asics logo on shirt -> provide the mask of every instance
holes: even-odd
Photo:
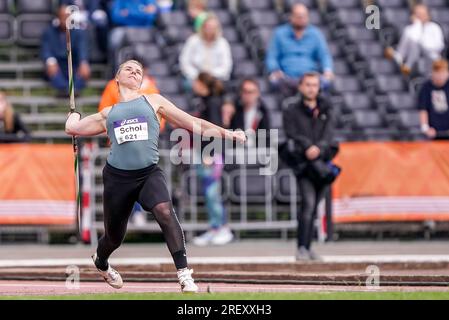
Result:
[[[129,124],[138,123],[139,121],[139,119],[137,118],[133,119],[124,120],[121,122],[121,126]]]

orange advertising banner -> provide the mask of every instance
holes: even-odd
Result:
[[[0,144],[0,224],[7,225],[16,224],[39,225],[70,225],[76,223],[75,190],[75,181],[73,165],[73,152],[70,145],[28,144]]]
[[[379,221],[420,221],[431,220],[440,221],[445,220],[449,221],[449,142],[437,142],[397,142],[373,143],[369,142],[343,143],[340,152],[335,161],[343,170],[333,186],[334,222],[339,223]]]

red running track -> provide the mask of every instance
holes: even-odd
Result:
[[[173,293],[180,292],[179,284],[175,283],[142,283],[132,282],[126,283],[122,289],[118,290],[112,288],[103,282],[81,282],[79,288],[75,289],[66,288],[65,282],[49,281],[0,281],[0,296],[33,295],[67,295],[90,294],[131,293],[153,293],[162,292]],[[365,292],[373,292],[400,291],[404,292],[417,291],[449,291],[448,287],[381,287],[377,289],[371,289],[361,286],[324,286],[302,285],[281,285],[241,284],[219,283],[199,283],[200,292],[207,293],[208,289],[212,292],[342,292],[346,291]]]

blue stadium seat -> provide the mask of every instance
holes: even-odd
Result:
[[[352,8],[361,7],[361,1],[359,0],[328,0],[330,8],[334,9],[341,8]]]
[[[17,13],[20,14],[24,14],[45,13],[52,14],[54,11],[54,2],[51,0],[31,0],[33,1],[25,0],[17,0],[16,7]]]
[[[276,12],[270,11],[253,11],[248,14],[248,18],[250,23],[253,27],[264,27],[262,26],[269,27],[274,27],[280,24],[280,20],[279,17]]]
[[[235,44],[231,46],[232,57],[234,62],[234,63],[238,63],[243,60],[245,60],[249,58],[248,52],[246,48],[243,44]]]
[[[351,41],[355,43],[363,41],[367,41],[374,42],[376,39],[375,33],[371,30],[366,29],[365,26],[360,26],[350,25],[342,32],[346,31],[348,37]]]
[[[48,27],[53,18],[53,15],[43,14],[22,14],[17,17],[17,43],[20,45],[30,46],[34,46],[39,45],[42,35],[47,27]]]
[[[353,113],[354,120],[353,125],[354,129],[359,130],[363,130],[371,128],[381,128],[385,126],[385,124],[384,120],[381,116],[378,111],[370,110],[355,110]]]
[[[408,3],[407,0],[377,0],[376,3],[378,5],[382,8],[404,8],[408,7]]]
[[[244,12],[246,11],[263,10],[269,10],[273,9],[273,0],[256,0],[258,1],[250,0],[240,0],[240,10]]]
[[[398,69],[396,64],[393,62],[389,60],[383,59],[369,59],[368,62],[368,67],[371,74],[379,74],[386,75],[398,73]]]
[[[10,11],[8,0],[0,0],[0,14],[7,13],[11,12]]]
[[[246,77],[254,77],[258,76],[260,72],[259,71],[257,66],[254,61],[248,60],[243,60],[245,61],[240,61],[238,65],[234,65],[234,67],[233,74],[234,78],[239,79]]]
[[[449,24],[449,8],[445,7],[446,8],[434,8],[430,10],[432,18],[432,20],[433,20],[440,24]]]
[[[230,181],[231,185],[230,192],[230,200],[236,203],[240,203],[242,199],[241,196],[242,194],[246,194],[246,201],[249,203],[265,203],[267,195],[271,195],[273,191],[272,184],[270,183],[272,177],[260,175],[258,170],[247,170],[245,177],[240,170],[235,170],[230,172]],[[242,179],[246,179],[246,190],[242,190]]]
[[[309,10],[312,9],[316,8],[317,6],[316,0],[285,0],[284,3],[286,12],[290,12],[292,6],[298,3],[304,4]]]
[[[163,95],[169,95],[178,94],[180,91],[180,86],[178,80],[178,78],[168,77],[163,77],[159,78],[156,78],[156,85],[159,89]]]
[[[7,44],[11,43],[15,40],[14,27],[14,19],[11,15],[7,14],[0,14],[0,44]]]
[[[165,28],[169,26],[175,26],[179,28],[182,28],[188,26],[189,21],[187,15],[185,11],[178,10],[176,11],[169,12],[162,14],[161,13],[158,17],[158,24],[162,27],[160,28]]]
[[[367,110],[372,108],[373,107],[372,98],[368,95],[365,93],[350,92],[348,93],[343,94],[343,103],[345,112],[353,113],[352,112],[352,111],[357,110]]]
[[[398,31],[402,31],[402,30],[406,25],[410,24],[410,10],[405,8],[385,8],[383,11],[383,16],[387,22],[389,24],[399,29],[398,30]]]
[[[421,0],[420,3],[422,3],[426,5],[430,8],[431,8],[440,7],[438,8],[446,7],[448,6],[448,2],[445,0]]]
[[[261,99],[262,99],[266,106],[268,110],[277,111],[281,110],[281,104],[278,97],[276,95],[272,94],[268,95],[266,94],[264,95],[263,95]]]
[[[168,77],[170,74],[170,69],[166,62],[162,60],[160,61],[154,61],[149,64],[150,75],[154,76],[155,77]]]
[[[338,75],[347,75],[351,73],[351,71],[345,59],[337,59],[335,60],[334,61],[334,73]]]
[[[240,42],[239,41],[239,35],[235,27],[231,26],[224,26],[223,29],[223,37],[230,43]]]
[[[404,81],[401,75],[380,75],[376,74],[375,78],[376,88],[377,89],[379,93],[396,92],[405,91],[406,89]]]
[[[144,43],[150,43],[154,41],[154,30],[146,28],[127,28],[126,33],[125,40],[127,44]]]
[[[337,10],[336,15],[337,20],[343,25],[360,25],[365,24],[366,16],[364,10],[361,8],[356,8],[352,9],[341,9]]]
[[[207,6],[208,10],[217,11],[215,10],[219,9],[223,8],[223,1],[221,0],[208,0],[207,2]]]
[[[233,24],[234,22],[234,20],[230,12],[226,10],[218,10],[214,11],[214,15],[215,13],[222,26],[229,26]]]
[[[391,92],[387,94],[388,104],[388,111],[391,112],[395,112],[399,110],[411,110],[416,109],[416,97],[408,92]]]
[[[337,76],[334,82],[334,89],[337,93],[352,92],[360,92],[362,88],[360,83],[357,78],[356,78],[352,76]]]
[[[192,28],[180,28],[176,26],[168,26],[164,33],[165,38],[168,43],[168,45],[172,45],[178,43],[185,43],[185,42],[194,32]]]

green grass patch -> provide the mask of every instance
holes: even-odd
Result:
[[[63,295],[47,296],[6,296],[0,297],[0,300],[449,300],[449,292],[330,292],[310,293],[306,292],[296,293],[249,293],[245,292],[233,293],[204,293],[192,295],[184,295],[180,293],[124,293],[102,294]]]

